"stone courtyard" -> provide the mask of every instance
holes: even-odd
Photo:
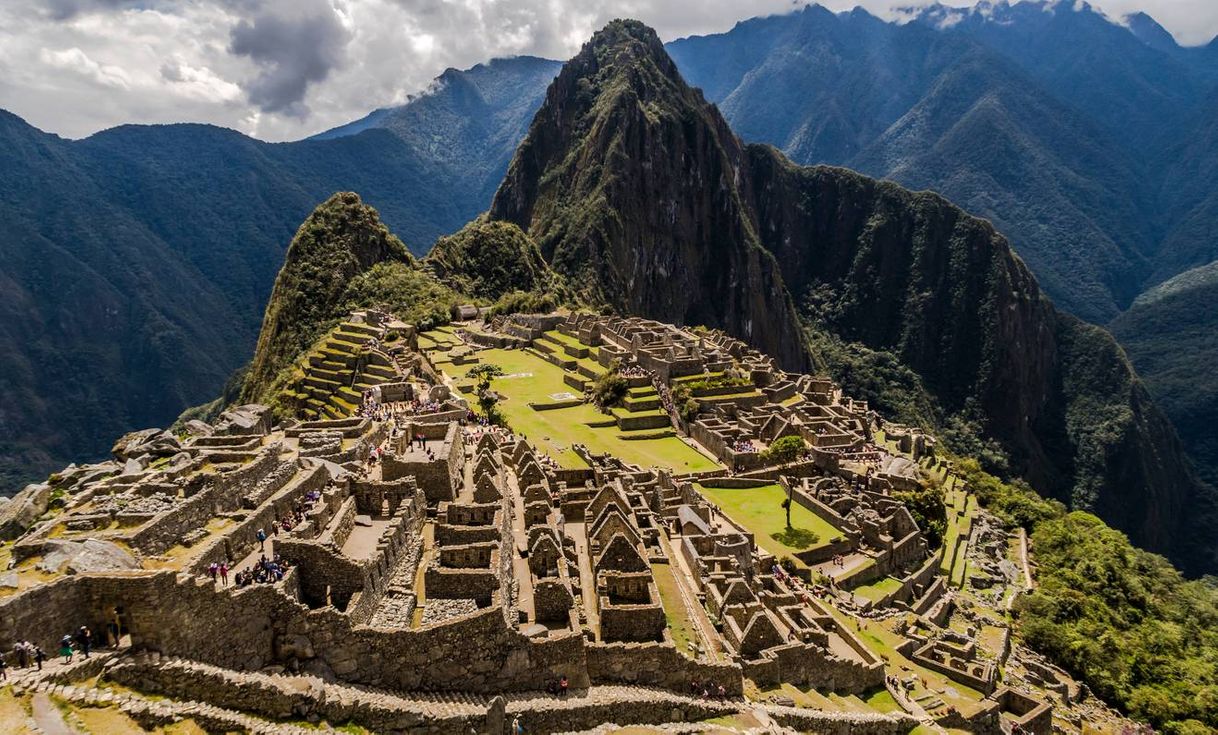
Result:
[[[305,732],[344,726],[348,732],[483,733],[584,731],[612,723],[655,731],[899,733],[914,731],[1081,732],[1081,722],[1113,717],[1064,673],[1012,643],[1006,610],[1033,583],[1027,542],[987,517],[923,432],[890,423],[823,377],[785,373],[769,358],[720,332],[580,313],[515,315],[482,322],[473,309],[469,320],[421,334],[391,315],[356,311],[299,364],[284,416],[261,404],[232,407],[216,420],[125,435],[107,462],[69,466],[0,507],[0,636],[16,698],[55,698],[69,718],[112,707],[146,730],[189,719],[208,732]],[[898,494],[930,484],[943,488],[950,516],[947,540],[933,549]],[[469,371],[480,365],[513,366],[491,381],[509,426],[483,422]],[[628,388],[619,405],[596,410],[587,394],[607,372],[622,376]],[[61,638],[85,626],[92,632],[92,656],[57,659]],[[28,641],[55,659],[40,670],[14,667],[14,647]],[[799,451],[780,458],[768,449],[795,440]]]

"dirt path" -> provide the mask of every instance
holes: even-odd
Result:
[[[32,698],[32,716],[39,729],[46,735],[75,735],[75,731],[68,725],[60,711],[45,692],[39,692]]]

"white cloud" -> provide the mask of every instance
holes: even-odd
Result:
[[[5,0],[0,3],[0,104],[46,130],[76,137],[122,123],[207,122],[232,127],[271,141],[298,138],[359,117],[375,107],[401,102],[420,91],[447,67],[464,68],[497,56],[528,54],[567,59],[599,26],[616,17],[636,17],[653,26],[665,40],[687,35],[724,31],[743,18],[790,11],[804,4],[790,0],[702,0],[693,9],[687,0]],[[1203,43],[1218,33],[1218,3],[1213,0],[1096,0],[1113,17],[1144,9],[1185,43]],[[821,0],[835,11],[859,5],[886,16],[894,5],[925,4],[928,0]],[[950,5],[972,5],[973,0],[947,0]]]
[[[74,47],[57,51],[42,49],[39,54],[39,60],[52,68],[78,74],[103,86],[121,89],[129,89],[131,85],[129,76],[123,68],[113,65],[102,65],[95,61],[79,48]]]

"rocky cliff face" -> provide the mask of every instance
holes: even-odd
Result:
[[[720,326],[794,367],[808,360],[794,303],[802,304],[804,317],[848,342],[894,353],[914,371],[945,410],[975,421],[1009,453],[1013,469],[1042,491],[1097,512],[1146,547],[1171,554],[1189,570],[1214,568],[1197,520],[1209,512],[1212,492],[1193,478],[1173,430],[1149,399],[1118,346],[1106,332],[1060,314],[1041,292],[1035,280],[989,223],[969,216],[936,194],[916,193],[839,168],[794,166],[771,147],[742,145],[715,108],[685,84],[652,31],[633,21],[615,21],[594,37],[555,79],[493,202],[489,218],[514,222],[536,239],[547,261],[587,297],[623,311],[670,321]]]
[[[806,365],[806,355],[797,316],[772,256],[760,246],[747,206],[744,150],[715,108],[684,83],[654,32],[634,21],[616,21],[594,36],[556,78],[491,205],[490,219],[512,221],[535,238],[545,259],[591,302],[609,304],[620,311],[680,323],[719,326],[773,355],[792,370]]]
[[[807,317],[843,340],[890,352],[915,371],[944,410],[977,420],[1010,456],[1012,468],[1037,488],[1074,506],[1093,510],[1149,548],[1173,554],[1186,568],[1213,568],[1204,560],[1205,530],[1194,521],[1212,516],[1212,494],[1192,476],[1173,429],[1152,402],[1117,344],[1107,332],[1056,311],[1027,269],[988,222],[972,217],[934,193],[916,193],[839,168],[794,166],[772,147],[748,147],[758,233],[782,267],[782,277]]]

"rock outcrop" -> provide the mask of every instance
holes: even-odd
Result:
[[[9,540],[17,538],[27,530],[49,507],[51,492],[50,486],[44,483],[28,485],[15,495],[6,503],[0,506],[0,540]]]

